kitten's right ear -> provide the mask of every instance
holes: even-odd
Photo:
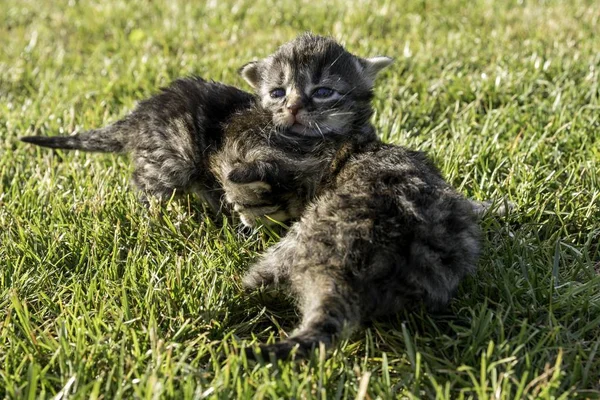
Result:
[[[248,82],[253,88],[257,88],[260,82],[259,61],[253,61],[246,64],[239,69],[238,72],[246,82]]]
[[[383,69],[393,63],[393,59],[389,57],[383,56],[378,56],[370,58],[364,59],[365,71],[366,75],[372,80],[375,80],[376,75]]]

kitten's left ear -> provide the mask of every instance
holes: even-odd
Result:
[[[260,78],[261,78],[259,70],[260,61],[253,61],[246,64],[239,69],[238,72],[246,82],[248,82],[253,88],[257,88],[260,82]]]
[[[393,63],[393,59],[389,57],[383,56],[378,56],[366,59],[363,59],[364,67],[364,71],[367,76],[372,80],[374,80],[376,76],[380,71],[388,66]]]

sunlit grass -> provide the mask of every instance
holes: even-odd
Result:
[[[269,0],[188,2],[180,1],[2,1],[0,5],[0,348],[0,398],[72,397],[81,398],[169,397],[174,398],[324,398],[527,398],[592,397],[600,395],[600,181],[600,18],[597,1],[375,1],[294,2]],[[435,316],[421,311],[378,322],[338,346],[329,359],[316,354],[309,362],[257,365],[240,358],[238,349],[245,340],[275,340],[292,329],[298,319],[290,300],[265,294],[249,296],[241,291],[239,277],[258,253],[274,240],[266,233],[246,235],[223,219],[206,217],[195,197],[150,210],[141,207],[127,184],[131,170],[126,157],[37,149],[17,142],[17,136],[55,134],[104,125],[121,117],[139,101],[178,76],[193,74],[245,87],[235,70],[247,61],[270,54],[279,44],[306,30],[336,36],[352,52],[365,56],[383,54],[395,57],[394,65],[377,80],[374,123],[385,140],[428,152],[455,186],[476,199],[506,198],[519,206],[510,217],[484,219],[485,249],[478,273],[463,284],[448,310]]]

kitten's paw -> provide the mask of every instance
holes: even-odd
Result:
[[[233,209],[239,213],[242,223],[247,227],[253,228],[260,225],[269,226],[275,226],[280,225],[291,218],[288,212],[284,210],[280,210],[280,206],[261,206],[251,207],[238,205],[236,204]]]
[[[280,207],[272,203],[271,198],[271,187],[267,182],[257,181],[246,183],[233,183],[228,181],[224,185],[226,201],[233,206],[234,211],[239,214],[244,225],[250,227],[254,227],[260,223],[260,218],[265,216],[274,214],[278,212]]]
[[[224,183],[224,187],[226,195],[226,199],[230,204],[235,204],[261,205],[269,202],[269,199],[272,191],[271,187],[268,183],[261,181],[257,181],[245,183],[236,183],[228,181]]]
[[[285,200],[288,192],[281,192],[286,180],[280,177],[284,182],[275,181],[274,186],[265,180],[273,177],[279,171],[275,164],[262,162],[249,165],[236,166],[227,174],[227,178],[223,183],[226,201],[233,205],[234,210],[240,215],[242,223],[248,227],[255,227],[259,225],[275,226],[290,219],[296,215],[290,212],[294,210],[289,200]]]
[[[262,287],[266,287],[271,286],[275,284],[275,276],[272,271],[257,269],[259,268],[251,268],[242,278],[242,284],[245,290],[250,291],[258,289]]]
[[[478,217],[482,217],[488,213],[492,215],[501,216],[506,216],[517,208],[517,205],[514,203],[505,199],[496,200],[478,201],[470,200],[474,212]]]
[[[262,216],[277,212],[279,207],[273,204],[271,199],[272,195],[272,188],[270,184],[264,181],[256,180],[245,181],[245,178],[255,178],[257,177],[244,175],[239,177],[242,173],[239,168],[232,171],[229,175],[228,179],[223,184],[227,202],[233,205],[235,211],[243,215],[247,214],[247,218],[253,219]]]
[[[251,184],[257,183],[264,182],[266,177],[266,173],[268,169],[262,164],[248,164],[238,165],[232,168],[227,175],[227,180],[232,183],[237,184]]]

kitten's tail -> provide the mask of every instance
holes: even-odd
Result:
[[[120,153],[126,151],[127,139],[127,128],[124,121],[119,121],[109,126],[84,132],[69,136],[56,136],[52,137],[36,136],[31,136],[21,137],[20,140],[27,143],[31,143],[39,146],[58,149],[79,150],[94,152],[105,152]]]

